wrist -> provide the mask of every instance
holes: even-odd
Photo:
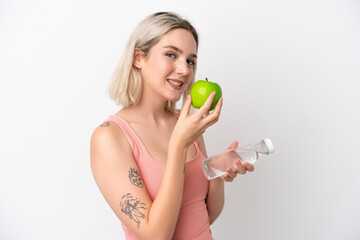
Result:
[[[223,178],[222,177],[218,177],[216,178],[215,178],[211,180],[210,181],[211,184],[215,186],[224,186],[224,182],[225,182]]]
[[[171,138],[169,142],[168,152],[169,151],[179,151],[181,152],[186,151],[186,153],[189,146],[184,142],[180,140],[174,139],[176,138]]]

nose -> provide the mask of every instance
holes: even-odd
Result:
[[[176,70],[177,73],[182,75],[185,76],[189,75],[190,71],[190,67],[187,62],[186,60],[181,60],[180,62],[180,59],[177,63]]]

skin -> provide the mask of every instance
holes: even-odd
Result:
[[[143,82],[143,88],[140,101],[137,105],[123,108],[116,114],[128,121],[143,142],[151,156],[161,162],[166,163],[163,177],[157,197],[152,201],[147,191],[143,186],[142,180],[128,141],[121,129],[113,123],[107,122],[95,129],[91,139],[91,165],[94,177],[99,188],[109,205],[122,222],[140,239],[171,239],[175,228],[182,200],[185,172],[185,164],[195,156],[196,152],[193,142],[198,141],[201,151],[206,155],[205,145],[202,135],[206,129],[218,121],[222,105],[222,97],[218,102],[213,112],[209,113],[209,109],[215,93],[211,94],[205,104],[195,114],[190,114],[191,100],[189,95],[178,118],[164,109],[164,105],[167,100],[178,101],[190,83],[194,73],[194,64],[196,64],[196,43],[191,33],[183,29],[176,29],[164,35],[160,41],[151,48],[150,52],[146,55],[138,49],[135,50],[133,62],[134,66],[140,69]],[[254,167],[239,162],[239,168],[236,172],[228,171],[226,176],[210,181],[209,190],[206,200],[211,224],[221,213],[224,203],[224,181],[232,181],[238,173],[244,174],[248,171],[252,171]],[[170,81],[181,82],[181,86],[173,85]],[[235,142],[229,147],[235,147],[237,143]],[[153,136],[157,136],[155,142]]]

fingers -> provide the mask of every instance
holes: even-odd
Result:
[[[201,108],[199,109],[198,113],[202,116],[208,113],[214,98],[215,98],[216,93],[215,91],[211,93]]]
[[[235,172],[230,168],[228,168],[227,171],[228,172],[221,177],[224,181],[228,182],[232,182],[236,176],[237,175],[236,172]]]
[[[223,98],[220,98],[213,112],[206,114],[205,117],[202,118],[206,121],[207,121],[207,123],[206,127],[208,127],[212,125],[217,122],[220,116],[222,106],[223,102]],[[204,115],[205,114],[199,113],[202,114],[201,116],[205,116]]]
[[[253,164],[247,162],[243,162],[243,161],[238,160],[234,163],[236,163],[237,168],[236,172],[240,174],[246,174],[248,172],[252,172],[254,171],[254,167]]]
[[[239,158],[235,159],[237,160],[234,159],[235,163],[235,166],[227,168],[226,170],[226,174],[225,174],[220,178],[227,182],[232,182],[238,174],[242,174],[243,175],[247,173],[248,172],[252,172],[254,171],[254,167],[253,164],[244,161]],[[236,148],[239,142],[235,141],[233,142],[232,142],[228,149]],[[230,152],[234,152],[236,151],[232,151],[226,150]],[[232,158],[235,156],[229,156]]]
[[[191,98],[189,94],[185,101],[181,112],[179,118],[177,125],[178,126],[182,125],[182,127],[178,127],[183,130],[189,134],[181,134],[191,138],[198,137],[206,131],[206,129],[218,121],[222,104],[222,98],[220,98],[213,112],[209,113],[208,111],[215,96],[216,92],[212,92],[207,100],[203,106],[195,113],[190,115],[191,103]]]
[[[227,182],[231,182],[236,178],[237,174],[241,174],[243,175],[247,173],[247,172],[251,172],[254,170],[254,166],[251,164],[247,162],[243,162],[239,160],[236,161],[237,170],[235,171],[230,168],[227,169],[227,173],[225,174],[221,177],[223,180]]]
[[[237,141],[233,141],[228,148],[229,149],[236,149],[238,145],[238,142]]]
[[[181,112],[179,118],[182,118],[188,115],[190,111],[191,105],[191,97],[192,96],[188,95],[186,100],[184,104]]]
[[[244,164],[247,171],[252,172],[254,171],[254,167],[253,164],[251,164],[247,162],[244,163]]]
[[[212,119],[217,121],[218,117],[219,118],[221,111],[223,102],[223,98],[220,98],[218,101],[216,106],[215,107],[214,111],[209,114],[210,115]]]
[[[202,130],[204,133],[206,129],[217,122],[219,118],[221,110],[223,99],[224,98],[220,98],[213,112],[209,113],[209,109],[213,100],[215,96],[216,92],[212,92],[202,107],[193,115],[202,125]]]
[[[222,179],[227,182],[232,182],[233,181],[233,177],[232,179],[229,175],[225,174],[226,175],[221,176],[221,180]]]
[[[216,106],[215,107],[214,111],[212,112],[215,113],[219,113],[220,114],[221,109],[223,102],[223,98],[221,97],[218,101]]]
[[[243,162],[239,160],[238,160],[234,163],[236,163],[237,168],[236,172],[240,174],[244,174],[242,175],[246,174],[247,170],[244,164],[245,163],[247,162]]]

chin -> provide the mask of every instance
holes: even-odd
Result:
[[[168,97],[168,101],[175,102],[177,102],[181,99],[182,95],[182,94],[179,96],[173,96],[169,98]]]

